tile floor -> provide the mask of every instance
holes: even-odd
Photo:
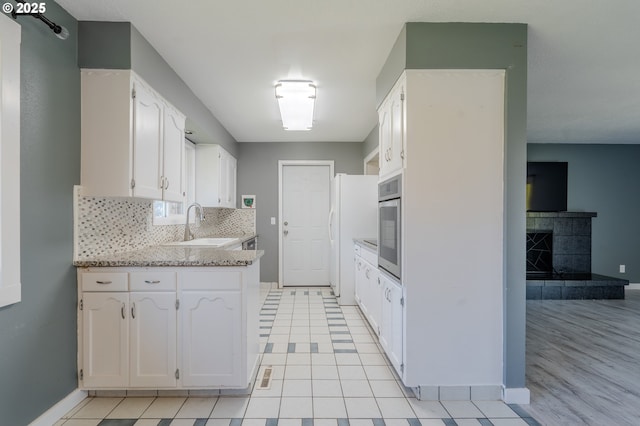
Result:
[[[250,395],[230,395],[202,396],[193,391],[190,395],[158,396],[156,392],[134,397],[102,396],[88,398],[57,422],[55,426],[344,426],[465,426],[478,425],[510,426],[539,424],[518,406],[507,405],[499,401],[419,401],[397,378],[358,308],[354,306],[339,307],[329,288],[288,288],[283,290],[267,289],[263,292],[264,303],[260,315],[261,347],[264,353],[258,377],[263,377],[264,368],[272,367],[272,379],[268,388],[262,390],[258,379]]]

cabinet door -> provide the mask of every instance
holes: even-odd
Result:
[[[388,354],[390,345],[391,327],[391,307],[389,297],[389,284],[387,278],[382,275],[379,276],[382,289],[382,293],[380,317],[380,325],[379,323],[380,330],[379,341],[386,354]]]
[[[367,316],[367,309],[366,298],[364,294],[365,288],[363,265],[363,261],[360,256],[356,255],[354,260],[355,266],[354,264],[355,295],[355,299],[359,306],[362,312]]]
[[[385,101],[382,105],[379,112],[379,161],[380,169],[379,174],[381,177],[387,175],[389,172],[389,154],[391,143],[391,119],[389,107],[389,103]]]
[[[130,363],[130,387],[176,387],[177,352],[176,343],[177,334],[176,292],[131,292],[130,297],[130,346],[131,350]]]
[[[182,386],[243,386],[242,367],[243,363],[241,295],[240,291],[225,290],[215,291],[183,291],[181,297],[182,333],[182,348],[183,352],[182,369]]]
[[[184,163],[184,130],[185,120],[183,116],[170,107],[165,106],[164,115],[163,154],[163,174],[164,180],[163,195],[163,199],[167,201],[182,202],[184,189],[183,174],[182,172]]]
[[[388,345],[387,350],[387,355],[398,373],[402,378],[403,340],[403,304],[402,287],[395,283],[388,281],[388,293],[390,313],[387,318],[390,322],[389,328],[390,334],[387,340]]]
[[[380,293],[379,289],[381,285],[378,281],[378,273],[377,268],[367,262],[365,264],[366,290],[368,305],[368,319],[371,326],[376,333],[379,334],[380,312],[381,306]]]
[[[133,128],[133,174],[134,180],[133,195],[145,198],[162,199],[162,184],[161,179],[162,157],[163,125],[163,104],[156,94],[141,84],[134,82],[135,96],[133,100],[134,105]],[[109,175],[103,178],[108,179]]]
[[[127,387],[129,382],[129,325],[127,313],[128,305],[128,294],[119,292],[84,292],[82,296],[82,316],[83,324],[82,329],[83,343],[82,354],[83,388],[92,389],[110,387]]]
[[[221,150],[218,145],[212,145],[200,144],[196,146],[196,163],[195,170],[196,174],[195,195],[195,201],[206,207],[217,207],[220,205],[218,200],[220,196],[219,191],[220,162]]]
[[[229,186],[229,155],[225,151],[221,149],[220,152],[219,175],[218,178],[218,205],[222,207],[227,207],[227,203]]]
[[[232,208],[236,208],[236,197],[237,175],[237,161],[235,157],[229,156],[228,169],[228,178],[227,201],[227,207]]]
[[[390,141],[388,151],[388,163],[389,167],[388,172],[393,172],[402,169],[404,156],[404,86],[400,85],[391,93],[390,106],[391,122]]]

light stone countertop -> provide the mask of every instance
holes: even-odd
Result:
[[[369,241],[373,240],[377,241],[376,238],[353,238],[354,243],[358,244],[363,247],[367,249],[376,253],[377,253],[377,245],[372,245]]]
[[[189,247],[179,246],[168,246],[158,245],[136,250],[107,255],[97,256],[93,258],[76,260],[72,264],[77,267],[153,267],[166,266],[170,267],[189,266],[204,266],[208,267],[223,266],[249,266],[265,254],[263,250],[226,250],[222,248]],[[241,237],[242,242],[251,239],[255,236],[245,236]]]

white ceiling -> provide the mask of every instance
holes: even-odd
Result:
[[[529,24],[528,59],[528,141],[533,142],[640,143],[640,0],[376,0],[100,0],[56,0],[78,20],[130,21],[158,51],[238,142],[301,141],[363,141],[376,124],[375,80],[404,22],[516,22]],[[314,128],[309,132],[285,132],[281,127],[273,86],[278,79],[302,78],[314,80],[318,87]]]

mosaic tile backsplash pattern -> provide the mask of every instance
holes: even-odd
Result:
[[[76,207],[75,228],[76,260],[88,259],[98,256],[113,254],[139,249],[182,239],[184,234],[184,225],[153,225],[152,211],[153,201],[130,198],[112,198],[81,195],[81,187],[76,187],[74,191]],[[208,236],[237,236],[255,233],[255,210],[248,209],[204,208],[205,219],[199,226],[191,225],[191,229],[196,238]]]

